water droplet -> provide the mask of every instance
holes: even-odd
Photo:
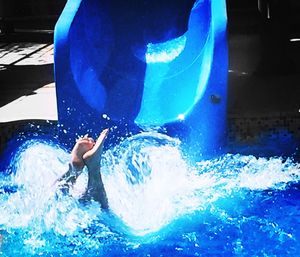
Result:
[[[180,120],[184,120],[185,118],[184,114],[180,114],[176,117]]]

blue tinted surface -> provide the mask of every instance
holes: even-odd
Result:
[[[81,204],[77,198],[84,188],[86,181],[85,171],[81,176],[78,183],[69,195],[62,194],[55,186],[55,179],[66,171],[69,154],[58,145],[46,140],[29,140],[17,150],[11,161],[10,176],[0,172],[0,204],[1,208],[0,221],[0,255],[5,257],[16,256],[77,256],[81,257],[94,256],[266,256],[298,256],[300,245],[299,201],[300,197],[299,189],[300,169],[299,165],[290,159],[274,158],[257,158],[253,156],[227,154],[214,159],[204,160],[192,166],[183,157],[178,140],[155,132],[145,132],[128,138],[116,146],[108,149],[104,152],[102,162],[102,177],[107,192],[110,208],[110,212],[103,212],[96,202]]]
[[[217,151],[223,146],[226,129],[227,48],[226,35],[226,10],[225,1],[193,0],[177,1],[135,1],[131,3],[119,0],[110,1],[84,0],[68,2],[56,26],[55,35],[55,68],[58,100],[59,122],[73,133],[84,133],[87,128],[97,133],[100,127],[110,127],[117,126],[118,134],[136,133],[139,129],[162,128],[167,134],[180,138],[188,152],[198,154]]]
[[[225,130],[226,78],[227,68],[225,30],[226,22],[225,1],[197,1],[187,24],[189,30],[168,29],[174,20],[163,17],[162,31],[152,31],[156,24],[146,23],[151,28],[139,35],[139,24],[144,28],[145,23],[134,23],[134,32],[123,30],[121,24],[131,24],[130,16],[121,12],[128,1],[83,1],[69,0],[56,29],[55,62],[60,123],[54,134],[58,131],[74,144],[74,134],[99,133],[100,127],[109,126],[111,130],[102,159],[102,175],[111,209],[107,212],[102,211],[96,202],[82,204],[78,199],[85,187],[87,175],[85,170],[71,194],[62,194],[56,187],[56,179],[66,171],[69,155],[62,146],[49,140],[31,140],[32,134],[9,160],[11,165],[0,172],[0,256],[20,256],[190,256],[297,256],[300,248],[299,199],[300,166],[291,159],[255,157],[250,155],[230,154],[222,155],[217,158],[203,159],[200,154],[206,149],[215,149],[222,145]],[[196,24],[204,37],[196,37],[194,46],[190,36],[198,36],[199,31],[192,28]],[[187,148],[199,161],[191,165],[192,154],[186,155]],[[111,9],[110,3],[124,4]],[[136,124],[148,131],[140,133]],[[269,149],[278,151],[278,147],[271,144]],[[122,138],[124,132],[132,132],[133,136],[129,134]],[[149,9],[150,16],[156,13]],[[149,1],[157,7],[154,3],[164,1]],[[179,83],[185,83],[183,90]],[[261,152],[262,148],[257,146],[257,151]],[[186,72],[184,79],[180,76]],[[284,146],[288,141],[284,138]]]

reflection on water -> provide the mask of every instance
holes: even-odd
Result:
[[[3,241],[1,251],[3,256],[69,256],[73,255],[86,256],[233,256],[296,256],[299,250],[300,228],[300,195],[297,184],[300,176],[300,165],[290,160],[283,160],[279,158],[257,158],[253,156],[232,155],[228,154],[215,159],[201,161],[192,166],[185,159],[180,150],[180,142],[167,136],[152,132],[147,132],[126,139],[119,145],[105,152],[102,161],[102,172],[110,206],[110,212],[102,212],[96,201],[84,205],[78,201],[78,196],[84,190],[87,179],[86,173],[82,174],[71,195],[64,195],[56,190],[53,182],[67,169],[68,155],[64,149],[44,141],[30,141],[20,148],[12,161],[12,175],[1,178],[0,193],[0,233]]]

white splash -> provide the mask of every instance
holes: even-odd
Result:
[[[149,63],[155,63],[162,62],[164,63],[172,61],[180,55],[184,49],[186,44],[186,37],[187,36],[183,35],[179,37],[162,43],[152,44],[154,43],[148,43],[147,45],[146,58],[146,62]]]
[[[180,148],[180,142],[167,136],[153,132],[146,132],[126,139],[118,146],[105,152],[102,161],[102,175],[109,201],[111,211],[130,228],[131,232],[137,235],[143,235],[158,231],[178,218],[196,211],[204,211],[219,199],[245,188],[249,190],[282,189],[289,183],[300,181],[300,169],[299,164],[277,158],[265,159],[252,156],[226,155],[218,159],[201,161],[192,168],[183,157]],[[22,148],[14,159],[15,174],[11,178],[11,183],[17,185],[18,189],[16,193],[0,195],[1,210],[0,225],[8,230],[12,228],[21,228],[34,230],[34,238],[25,238],[28,244],[34,242],[42,245],[44,241],[40,241],[36,236],[50,230],[60,235],[72,235],[79,229],[87,228],[98,217],[101,212],[98,204],[94,202],[89,205],[81,205],[73,195],[63,195],[56,192],[53,183],[68,168],[67,164],[69,157],[65,150],[45,142],[33,142]],[[86,174],[83,174],[77,187],[80,192],[86,185]]]

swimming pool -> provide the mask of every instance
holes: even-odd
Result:
[[[86,183],[86,175],[82,174],[71,196],[62,194],[53,187],[53,181],[67,168],[68,154],[64,148],[48,140],[28,140],[20,147],[12,158],[6,175],[1,171],[0,212],[1,256],[299,256],[300,242],[300,193],[299,189],[300,165],[291,159],[286,159],[275,157],[267,158],[235,154],[225,154],[217,158],[202,160],[195,164],[190,163],[181,151],[179,141],[157,132],[144,132],[123,140],[120,144],[105,151],[102,162],[102,173],[109,200],[110,211],[102,211],[96,202],[85,204],[79,203],[78,198]]]

